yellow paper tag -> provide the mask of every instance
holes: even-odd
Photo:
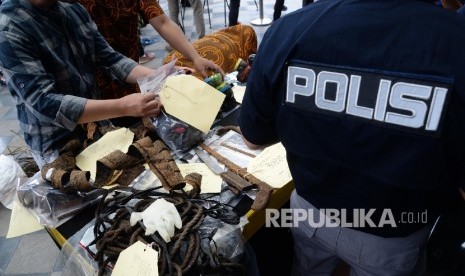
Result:
[[[134,276],[158,276],[158,252],[153,249],[150,245],[146,245],[139,241],[138,241],[121,252],[116,263],[112,273],[113,276],[125,276],[129,275]]]
[[[43,229],[43,226],[38,222],[36,217],[25,207],[19,202],[16,197],[13,203],[13,207],[10,219],[9,229],[6,238],[11,238],[27,234]]]
[[[108,132],[96,142],[92,144],[80,153],[76,158],[76,164],[82,171],[91,171],[91,178],[94,182],[96,175],[96,163],[99,159],[104,157],[108,154],[116,150],[120,150],[125,153],[127,152],[129,147],[132,143],[134,139],[134,133],[130,129],[124,128],[120,128],[120,129]]]
[[[259,179],[267,183],[274,188],[281,188],[292,180],[292,177],[288,165],[286,157],[286,151],[284,147],[281,143],[277,143],[264,149],[260,154],[249,162],[247,169],[248,172],[252,174]]]
[[[184,177],[191,173],[198,173],[202,175],[201,184],[201,194],[208,193],[220,193],[221,191],[222,178],[218,175],[214,174],[207,166],[206,164],[202,163],[190,163],[186,164],[178,164],[178,168],[179,168],[181,173]],[[186,187],[191,187],[190,185],[186,185]]]
[[[246,86],[244,85],[234,85],[232,88],[232,89],[234,96],[235,100],[239,103],[242,104],[243,99],[245,94]]]
[[[225,95],[205,82],[191,75],[175,75],[167,78],[166,82],[159,95],[162,103],[167,113],[206,133],[209,131],[218,113],[225,98]]]

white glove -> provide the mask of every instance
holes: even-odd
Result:
[[[154,234],[157,231],[164,241],[168,243],[174,235],[175,231],[175,227],[179,229],[182,227],[182,221],[180,216],[174,204],[169,202],[162,198],[160,198],[154,202],[142,212],[134,212],[131,214],[130,221],[131,226],[133,226],[142,219],[144,224],[146,228],[145,234],[146,236]]]

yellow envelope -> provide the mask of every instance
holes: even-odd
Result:
[[[206,133],[209,131],[216,117],[225,98],[225,95],[205,82],[191,75],[177,75],[168,77],[163,87],[160,92],[161,101],[167,113]]]

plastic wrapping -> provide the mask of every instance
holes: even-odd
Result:
[[[216,266],[223,262],[239,263],[245,250],[244,241],[242,234],[243,227],[248,223],[247,217],[241,217],[240,221],[237,225],[225,223],[218,219],[211,217],[206,217],[199,229],[202,240],[209,240],[210,253],[212,252],[210,263],[212,267]],[[201,246],[207,246],[204,242]]]
[[[162,186],[162,184],[158,177],[157,177],[151,170],[147,169],[144,171],[129,184],[129,187],[131,187],[137,190],[146,190],[157,187]],[[160,189],[160,191],[164,191],[169,192],[165,190],[163,190],[165,189]]]
[[[94,220],[89,223],[67,240],[67,242],[62,246],[60,254],[61,259],[64,264],[62,276],[93,276],[98,274],[98,265],[94,259],[84,247],[83,248],[82,241],[86,235],[92,234],[92,231],[95,220]]]
[[[63,248],[63,262],[66,263],[65,270],[69,271],[69,275],[93,275],[96,271],[110,273],[116,260],[114,253],[125,249],[121,246],[129,243],[131,238],[139,236],[148,242],[152,241],[158,244],[160,252],[174,249],[177,243],[179,251],[171,257],[172,261],[195,256],[192,260],[192,273],[200,272],[204,275],[218,275],[208,273],[223,270],[238,269],[244,250],[244,243],[242,239],[242,228],[247,222],[246,217],[240,218],[228,206],[218,204],[207,210],[200,208],[204,214],[206,218],[196,221],[201,224],[197,230],[199,234],[198,239],[186,236],[180,240],[174,241],[170,244],[166,244],[154,235],[146,237],[142,233],[146,226],[144,221],[141,228],[137,229],[129,226],[129,215],[126,211],[141,207],[140,203],[151,199],[150,193],[144,195],[137,191],[141,198],[133,198],[131,191],[121,191],[124,195],[107,195],[100,200],[106,203],[103,213],[98,214],[97,218],[85,226],[68,240],[66,245],[67,249]],[[201,246],[202,250],[196,249],[198,253],[191,255],[185,250],[193,245]],[[202,200],[193,199],[191,203],[184,205],[187,207]],[[190,215],[199,214],[193,208]],[[102,246],[102,240],[109,244]],[[115,200],[108,204],[107,200]],[[99,243],[100,250],[96,250]],[[111,193],[118,193],[116,190]],[[195,215],[196,219],[201,218]],[[95,231],[98,225],[99,230]],[[181,231],[179,233],[189,233]],[[111,255],[106,255],[108,251]],[[165,267],[162,271],[167,271]]]
[[[227,260],[234,263],[238,263],[240,260],[244,251],[244,240],[242,234],[242,229],[244,225],[248,222],[246,218],[242,216],[241,221],[238,225],[227,224],[225,223],[222,227],[218,229],[213,237],[213,242],[212,240],[211,246],[215,246],[218,256]]]
[[[159,115],[151,120],[156,131],[159,136],[168,147],[172,150],[174,154],[178,154],[187,151],[204,138],[205,134],[201,131],[190,125],[168,114],[162,109]],[[157,71],[149,76],[138,81],[139,86],[142,93],[160,93],[161,89],[167,78],[167,77],[183,73],[182,71],[176,72],[174,65],[176,60],[173,61],[157,69]]]
[[[16,195],[16,190],[18,185],[26,180],[27,178],[26,174],[23,171],[20,166],[12,157],[1,154],[0,157],[0,202],[7,208],[12,210],[14,200]]]
[[[208,255],[208,267],[214,271],[223,264],[232,263],[236,264],[240,263],[245,251],[245,244],[241,233],[244,226],[248,221],[245,217],[241,218],[239,224],[236,225],[225,223],[219,219],[207,216],[202,223],[199,229],[201,241],[201,247],[203,247],[203,252]],[[94,229],[95,220],[93,220],[70,238],[61,250],[61,255],[62,259],[65,264],[62,275],[77,276],[87,276],[96,275],[99,270],[97,261],[93,258],[97,253],[97,249],[93,241],[95,240]],[[105,271],[105,275],[109,275],[113,268],[112,264],[108,264]],[[205,271],[204,275],[216,275]],[[105,231],[102,227],[100,231]]]
[[[62,276],[66,275],[73,276],[92,276],[97,275],[101,272],[105,275],[111,275],[113,264],[109,263],[103,271],[100,271],[98,263],[95,257],[97,253],[97,248],[95,242],[94,244],[95,238],[94,229],[96,220],[94,219],[85,226],[70,238],[66,244],[67,248],[63,247],[61,251],[62,260],[66,261],[63,272],[67,271],[67,274],[62,273]],[[106,231],[102,226],[99,231]],[[131,199],[128,205],[134,204]],[[111,226],[105,223],[106,227]],[[114,218],[114,213],[110,217]]]
[[[159,93],[167,77],[176,73],[175,64],[176,60],[172,61],[156,69],[154,73],[146,77],[137,80],[140,90],[142,94],[149,93]]]
[[[69,256],[67,260],[63,269],[62,276],[94,276],[98,274],[98,268],[93,266],[97,263],[88,255],[86,250],[79,246],[76,246]]]
[[[18,187],[17,192],[20,202],[34,214],[38,220],[39,223],[47,227],[56,228],[84,208],[96,202],[103,193],[104,191],[100,190],[96,190],[86,193],[76,192],[70,193],[66,193],[60,190],[55,189],[47,182],[43,180],[39,172],[30,178],[22,185]]]
[[[184,122],[179,120],[172,116],[162,111],[159,116],[158,116],[152,120],[154,126],[157,132],[160,137],[171,150],[176,154],[187,151],[203,139],[205,135],[203,132],[191,126]]]

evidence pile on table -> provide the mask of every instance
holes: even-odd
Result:
[[[247,149],[236,126],[211,128],[213,123],[237,110],[238,106],[224,108],[224,94],[216,103],[202,102],[204,106],[216,105],[216,109],[209,109],[208,121],[191,121],[182,110],[172,109],[168,101],[179,93],[181,97],[186,97],[185,87],[175,86],[178,81],[187,82],[186,75],[171,82],[169,77],[179,77],[179,74],[164,71],[154,77],[157,83],[140,83],[141,87],[157,87],[161,98],[166,98],[164,116],[145,120],[133,128],[100,127],[93,122],[84,126],[87,136],[87,141],[71,140],[62,149],[57,159],[43,168],[18,189],[18,195],[22,204],[32,210],[42,224],[48,227],[55,228],[65,223],[86,206],[94,205],[96,210],[94,219],[78,233],[79,259],[84,259],[91,266],[69,265],[82,271],[89,267],[101,275],[111,272],[124,275],[128,268],[121,259],[138,258],[140,269],[157,270],[160,275],[240,275],[245,271],[241,259],[244,253],[242,230],[247,221],[245,213],[250,210],[263,210],[269,201],[274,188],[247,170],[248,164],[262,152]],[[150,257],[148,263],[137,257],[153,250],[157,253],[155,259]],[[225,88],[224,81],[215,76],[202,83],[208,85],[212,82]],[[141,251],[136,254],[123,254],[130,249]],[[197,93],[190,101],[201,101]],[[189,78],[189,84],[197,82]],[[71,263],[77,261],[75,256]],[[213,88],[218,93],[224,93]]]

